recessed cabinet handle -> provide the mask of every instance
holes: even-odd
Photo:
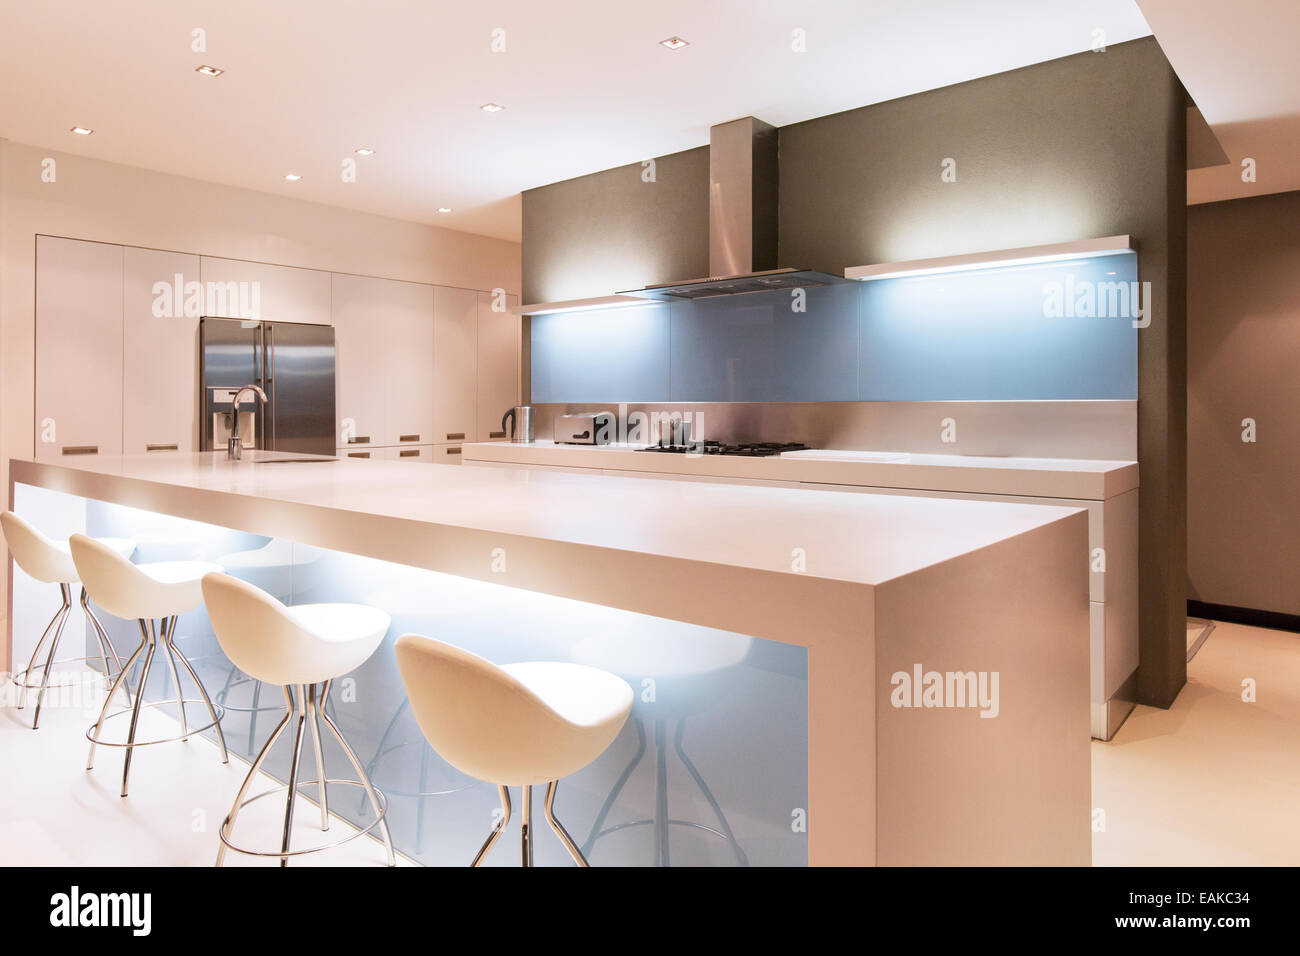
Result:
[[[410,450],[399,450],[399,457],[405,458],[412,457],[418,457],[420,453],[419,450],[414,449]]]
[[[463,440],[465,437],[465,433],[461,432],[459,433],[446,433],[446,440]]]
[[[399,441],[404,442],[418,442],[420,438],[420,435],[416,434],[399,435]]]
[[[146,452],[175,451],[179,449],[178,443],[146,443]]]
[[[368,444],[371,440],[369,436],[356,436],[348,438],[348,443],[353,444]]]
[[[451,455],[458,455],[462,453],[462,449],[458,446],[456,447],[450,447],[446,449],[446,454]]]
[[[493,431],[489,433],[489,438],[495,439],[502,438],[506,437],[506,431]]]
[[[371,458],[371,452],[364,452],[348,453],[348,457],[352,458],[367,459]]]
[[[64,446],[62,449],[62,455],[66,456],[75,455],[89,455],[98,454],[99,450],[98,445],[85,445],[81,446]]]

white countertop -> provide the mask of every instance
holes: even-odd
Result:
[[[817,457],[775,457],[757,458],[717,455],[691,455],[638,450],[643,446],[616,444],[600,446],[557,444],[548,440],[529,443],[496,442],[463,444],[462,455],[465,460],[621,471],[655,472],[678,475],[851,485],[910,490],[1058,498],[1078,500],[1105,500],[1138,487],[1138,463],[1133,461],[911,454],[901,461],[851,461],[852,452],[845,452],[846,460]]]
[[[474,468],[346,459],[311,462],[226,461],[224,452],[85,458],[49,464],[17,459],[11,463],[11,480],[342,550],[385,556],[388,537],[413,535],[436,542],[440,529],[463,529],[770,572],[791,573],[795,548],[806,557],[805,578],[877,584],[1065,518],[1078,509],[1016,504],[692,482],[681,482],[482,467]],[[358,522],[342,520],[359,515],[398,519],[374,530],[386,540],[356,541]],[[740,460],[742,464],[762,466],[781,462]],[[658,455],[655,460],[684,460],[682,456]],[[652,454],[628,451],[639,462]],[[393,559],[404,553],[393,540]],[[589,451],[595,455],[617,455],[617,451]]]

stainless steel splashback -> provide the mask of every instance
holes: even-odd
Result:
[[[734,441],[801,441],[813,447],[861,450],[892,450],[920,453],[990,456],[1137,460],[1137,424],[1136,401],[1108,401],[770,403],[544,404],[535,406],[538,435],[551,435],[555,416],[610,411],[619,415],[621,424],[630,413],[690,413],[695,426],[695,438]]]

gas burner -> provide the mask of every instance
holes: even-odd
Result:
[[[808,450],[808,445],[797,443],[756,442],[727,444],[711,440],[707,440],[690,445],[652,445],[639,449],[640,451],[676,454],[690,454],[753,457],[772,457],[788,451]]]

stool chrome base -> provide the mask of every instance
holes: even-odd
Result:
[[[589,863],[568,832],[556,817],[554,811],[554,800],[559,781],[550,781],[547,786],[544,804],[544,811],[548,823],[579,867],[589,867]],[[533,867],[533,843],[531,802],[532,786],[523,786],[522,793],[521,836],[522,866]],[[511,819],[511,804],[508,787],[498,786],[502,812],[502,817],[472,861],[471,867],[479,867],[487,854],[497,841]]]
[[[653,722],[656,751],[656,802],[655,817],[604,827],[604,822],[613,805],[633,772],[643,759],[646,749],[646,735],[644,725],[640,718],[634,717],[638,738],[638,750],[620,775],[597,815],[583,847],[588,854],[598,839],[615,832],[636,827],[653,826],[656,837],[656,866],[670,866],[669,830],[675,826],[702,831],[717,837],[728,843],[739,867],[750,866],[747,855],[736,839],[718,802],[703,777],[683,749],[684,719],[678,719],[673,737],[673,746],[675,753],[718,820],[719,829],[697,822],[671,818],[668,809],[667,722],[659,718]]]
[[[97,721],[86,733],[90,745],[86,770],[93,769],[96,745],[120,747],[125,749],[121,797],[127,797],[132,755],[136,747],[168,742],[188,740],[190,735],[209,728],[215,728],[223,763],[229,763],[229,758],[220,722],[222,715],[210,700],[202,682],[186,657],[174,643],[177,616],[173,616],[162,621],[161,632],[152,621],[138,620],[142,640],[118,674],[104,702]],[[182,732],[178,737],[146,741],[136,741],[136,733],[141,709],[145,706],[158,706],[161,702],[144,703],[143,695],[155,651],[160,643],[167,658],[176,694],[175,701]],[[122,686],[130,703],[130,692],[126,689],[127,675],[143,652],[144,658],[131,710],[110,714],[109,709],[118,688]],[[126,742],[105,741],[100,737],[106,719],[130,713],[131,718]],[[186,702],[204,704],[211,719],[209,723],[197,728],[189,728],[184,706]],[[187,701],[183,698],[177,665],[178,660],[196,685],[201,698]]]
[[[336,847],[378,827],[386,852],[388,866],[395,866],[395,857],[386,820],[387,798],[375,789],[356,755],[328,713],[327,702],[331,681],[324,681],[318,694],[316,685],[297,685],[296,696],[288,686],[282,687],[287,711],[256,756],[235,798],[231,810],[219,828],[220,843],[215,866],[222,867],[227,849],[248,855],[279,858],[281,866],[287,866],[289,858]],[[369,825],[334,842],[291,851],[290,842],[297,791],[312,784],[316,784],[321,815],[321,831],[329,830],[328,789],[330,785],[357,786],[364,790],[376,819]],[[281,792],[287,793],[280,851],[245,848],[236,844],[229,838],[240,811],[246,806],[266,796]],[[277,740],[295,716],[297,720],[288,783],[245,800],[245,794]],[[355,781],[326,778],[320,728],[322,721],[329,729],[348,758],[359,779]],[[299,782],[298,777],[302,754],[304,727],[310,718],[317,775],[316,781]]]
[[[57,664],[86,663],[100,660],[105,671],[95,679],[107,682],[115,679],[122,670],[121,661],[98,619],[89,606],[87,592],[81,587],[80,604],[92,627],[100,651],[99,655],[55,660],[59,642],[71,611],[71,585],[59,584],[62,604],[41,635],[26,668],[12,675],[12,682],[20,688],[16,709],[24,709],[28,690],[38,690],[32,729],[38,729],[41,710],[48,687],[51,669]],[[53,629],[54,634],[41,669],[41,680],[36,684],[29,679],[38,666],[36,662],[41,650]],[[111,655],[115,667],[110,668],[108,661]],[[128,705],[131,703],[128,691]]]

